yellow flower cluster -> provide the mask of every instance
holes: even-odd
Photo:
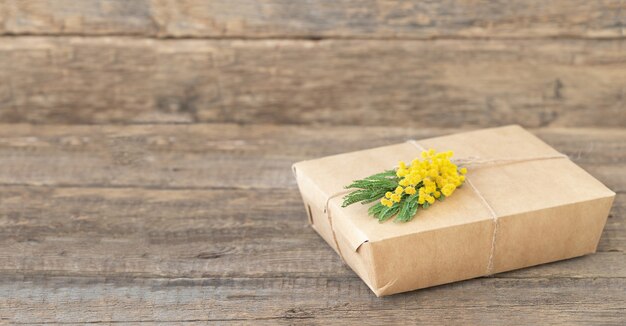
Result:
[[[409,166],[400,160],[396,174],[400,179],[398,183],[400,185],[392,192],[387,192],[384,198],[381,199],[381,204],[385,206],[390,207],[402,200],[403,194],[412,195],[418,193],[418,204],[422,205],[426,203],[433,204],[436,198],[440,198],[442,194],[447,197],[451,195],[465,180],[466,167],[460,169],[449,160],[453,155],[452,151],[436,153],[432,148],[431,150],[422,152],[422,160],[418,159],[413,160]]]

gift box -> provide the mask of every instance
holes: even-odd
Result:
[[[402,143],[299,162],[292,166],[311,226],[322,237],[371,289],[378,297],[493,274],[588,254],[595,252],[613,200],[616,194],[559,152],[519,126],[506,126]],[[430,148],[440,151],[454,151],[454,158],[469,163],[465,184],[444,201],[420,210],[411,221],[399,223],[390,220],[382,223],[368,214],[369,205],[356,204],[342,208],[342,198],[346,191],[345,186],[356,180],[396,167],[399,160],[409,162]]]

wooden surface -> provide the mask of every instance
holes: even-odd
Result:
[[[626,2],[622,0],[456,0],[434,1],[371,0],[300,1],[282,0],[0,0],[0,324],[156,324],[189,322],[199,324],[328,324],[334,322],[368,324],[424,323],[429,324],[626,324],[626,99]],[[378,299],[310,228],[289,167],[294,161],[426,137],[511,123],[523,125],[571,158],[618,193],[596,255]]]
[[[416,2],[389,0],[330,1],[240,0],[198,1],[136,0],[32,1],[0,0],[0,123],[108,124],[113,123],[260,123],[316,125],[394,125],[420,127],[472,127],[516,123],[528,127],[617,127],[626,125],[626,72],[624,27],[626,23],[626,2],[619,0],[591,1],[540,0],[486,1],[453,0]]]
[[[242,41],[238,40],[137,40],[130,38],[4,38],[0,46],[0,101],[3,105],[0,115],[2,121],[40,123],[209,122],[374,125],[393,125],[428,127],[489,126],[514,122],[531,127],[554,126],[601,126],[614,127],[626,125],[626,66],[624,41],[552,40],[440,40],[436,41],[330,40],[323,41],[279,40]]]
[[[197,38],[216,37],[260,38],[273,37],[411,38],[461,37],[567,37],[601,38],[624,37],[624,10],[626,6],[621,0],[592,1],[492,0],[455,0],[414,2],[398,0],[330,0],[293,2],[288,0],[182,0],[83,0],[79,1],[67,0],[0,0],[0,33],[11,35],[130,35],[150,37],[193,37]]]
[[[618,193],[596,254],[589,256],[383,298],[377,298],[308,225],[306,215],[289,166],[299,160],[460,131],[460,129],[353,127],[321,127],[215,124],[199,125],[67,126],[0,125],[0,323],[182,323],[327,324],[343,317],[342,322],[374,324],[409,322],[498,325],[527,323],[540,324],[625,324],[626,297],[626,129],[544,128],[531,131],[565,154]]]

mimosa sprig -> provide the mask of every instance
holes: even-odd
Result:
[[[450,160],[453,155],[452,151],[437,153],[432,149],[421,153],[422,159],[414,159],[408,167],[404,162],[400,161],[397,168],[379,173],[360,180],[353,181],[346,189],[356,189],[344,197],[342,208],[358,202],[365,204],[379,201],[368,209],[368,213],[382,222],[396,215],[395,221],[402,222],[410,221],[417,213],[418,208],[427,208],[434,203],[436,199],[442,201],[453,193],[455,189],[464,183],[467,169],[458,167]]]

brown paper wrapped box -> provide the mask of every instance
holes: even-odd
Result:
[[[544,159],[560,154],[520,126],[506,126],[416,141],[420,146],[441,151],[454,150],[453,159],[475,157],[485,160],[518,160],[517,162],[479,166],[468,169],[466,184],[443,202],[437,202],[426,210],[420,209],[412,221],[406,223],[380,222],[367,214],[368,205],[355,204],[345,208],[341,208],[343,187],[352,181],[396,167],[399,160],[409,162],[420,155],[421,150],[410,142],[295,163],[293,168],[311,225],[377,295],[381,296],[458,281],[584,255],[595,251],[615,195],[612,191],[567,158]]]

